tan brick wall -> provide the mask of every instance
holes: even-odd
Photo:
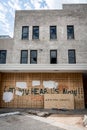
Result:
[[[28,54],[29,60],[28,58],[28,63],[30,63],[30,50],[38,50],[38,64],[49,64],[50,62],[50,50],[53,49],[57,49],[58,53],[57,54],[57,62],[61,64],[64,63],[68,64],[68,49],[75,49],[76,51],[76,62],[80,64],[81,63],[87,63],[87,20],[87,4],[83,5],[66,5],[63,10],[36,10],[20,11],[16,11],[15,18],[14,34],[14,38],[11,40],[1,40],[0,38],[0,50],[3,49],[7,48],[8,53],[7,58],[7,63],[20,63],[20,51],[25,49],[29,50],[29,56]],[[49,37],[49,26],[52,25],[56,25],[57,27],[57,40],[50,40]],[[75,37],[75,39],[73,40],[67,40],[67,25],[74,25]],[[40,39],[38,40],[32,40],[32,26],[39,26],[40,28]],[[29,40],[22,40],[21,38],[22,30],[22,26],[29,26]],[[42,51],[39,50],[42,49]],[[2,44],[5,43],[4,45]]]

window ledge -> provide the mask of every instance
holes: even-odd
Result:
[[[58,41],[58,39],[48,39],[51,41]]]
[[[22,72],[80,72],[87,73],[87,64],[0,64],[0,72],[17,72],[15,71]]]

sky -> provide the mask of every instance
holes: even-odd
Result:
[[[87,0],[70,0],[72,1],[68,0],[0,0],[0,35],[8,35],[12,37],[13,37],[14,33],[14,26],[15,14],[15,10],[28,10],[43,9],[60,9],[62,8],[62,4],[67,4],[74,3],[78,4],[81,3],[85,3],[83,4],[87,3]]]

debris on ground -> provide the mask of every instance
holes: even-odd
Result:
[[[68,109],[64,108],[59,109],[57,108],[52,108],[52,110],[61,111],[70,111]]]
[[[29,110],[28,113],[31,114],[36,115],[42,117],[46,117],[50,115],[50,114],[51,113],[47,112],[36,111],[34,110]]]
[[[86,128],[87,126],[87,115],[84,115],[83,124]]]
[[[46,117],[50,115],[50,113],[48,112],[40,112],[36,114],[41,117]]]
[[[20,112],[10,112],[8,113],[0,114],[0,118],[1,117],[12,115],[20,114]]]

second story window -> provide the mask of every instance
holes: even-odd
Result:
[[[72,25],[68,25],[67,28],[67,39],[74,39],[74,26]]]
[[[22,26],[22,39],[26,40],[27,39],[29,38],[29,26]]]
[[[39,26],[33,26],[32,39],[39,39]]]
[[[30,53],[30,64],[37,64],[37,50],[31,50]]]
[[[7,51],[5,50],[0,50],[0,64],[5,64],[6,62],[6,55]]]
[[[71,64],[75,64],[76,62],[75,50],[74,49],[72,50],[68,50],[68,62]]]
[[[21,59],[20,63],[23,64],[27,64],[28,62],[28,50],[21,50]]]
[[[56,26],[50,26],[50,38],[51,40],[54,39],[52,40],[57,39],[57,33]]]
[[[57,64],[57,50],[50,50],[50,64]]]

